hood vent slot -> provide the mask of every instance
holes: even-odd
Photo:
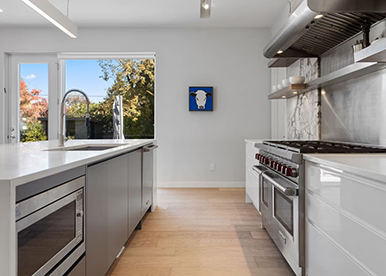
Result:
[[[320,56],[329,50],[334,48],[353,37],[359,34],[362,30],[362,26],[366,21],[372,25],[381,20],[385,19],[385,15],[373,13],[335,13],[333,14],[325,14],[321,19],[310,22],[306,27],[306,31],[292,46],[293,49],[304,52],[312,56]]]
[[[318,57],[361,33],[364,26],[369,27],[386,18],[386,0],[351,0],[347,1],[341,0],[304,0],[299,6],[291,15],[283,26],[267,45],[264,50],[265,57],[277,59],[270,64],[274,67],[284,64],[288,64],[296,58],[309,57]],[[290,59],[286,62],[278,61],[280,59]],[[315,19],[321,13],[323,17]]]

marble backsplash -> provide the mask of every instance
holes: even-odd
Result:
[[[286,104],[287,112],[287,139],[315,140],[320,138],[320,96],[318,90],[316,90],[311,92],[288,99]],[[306,76],[306,82],[319,77],[319,72],[318,59],[314,58],[304,58],[306,59],[301,59],[286,69],[287,77],[294,76]]]

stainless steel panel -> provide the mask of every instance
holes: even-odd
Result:
[[[264,49],[264,54],[267,58],[310,57],[317,57],[340,45],[362,31],[362,25],[365,20],[371,25],[385,18],[386,6],[385,1],[381,0],[365,1],[357,0],[353,1],[349,0],[325,0],[321,1],[311,0],[304,0],[292,14],[279,32],[275,35]],[[322,18],[316,20],[314,17],[319,13],[325,14]],[[280,55],[277,51],[283,51]]]
[[[141,220],[142,216],[142,151],[140,148],[139,150],[129,153],[129,173],[128,196],[129,200],[128,209],[128,235],[130,236],[137,226]]]
[[[151,206],[153,201],[152,197],[153,193],[153,166],[154,150],[159,147],[156,145],[151,145],[153,146],[144,147],[143,150],[143,155],[142,160],[143,158],[142,173],[142,217],[150,207]]]
[[[61,198],[85,186],[85,177],[81,177],[74,180],[40,194],[16,204],[16,219],[18,220],[28,215]]]
[[[86,274],[86,266],[85,257],[83,257],[78,263],[71,271],[67,276],[85,276]]]

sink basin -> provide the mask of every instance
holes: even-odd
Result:
[[[124,144],[121,144],[117,145],[86,145],[82,146],[66,147],[60,148],[48,149],[48,151],[101,151],[114,148],[117,147],[121,146]]]

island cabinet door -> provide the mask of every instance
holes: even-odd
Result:
[[[129,177],[128,186],[128,231],[127,233],[129,237],[141,220],[142,214],[142,151],[140,148],[139,150],[132,152],[128,154],[128,173]]]
[[[120,252],[127,240],[127,213],[128,199],[127,195],[128,189],[127,182],[128,184],[128,159],[126,154],[108,161],[108,200],[108,258],[110,265],[112,263]]]
[[[108,261],[108,202],[107,198],[108,192],[108,169],[107,162],[104,162],[88,167],[86,176],[87,180],[86,189],[86,207],[85,211],[86,223],[86,276],[102,276],[106,275],[110,265]]]
[[[87,171],[86,202],[86,276],[103,276],[105,275],[124,245],[127,239],[127,209],[128,201],[127,197],[128,169],[128,158],[126,154],[88,167]]]

